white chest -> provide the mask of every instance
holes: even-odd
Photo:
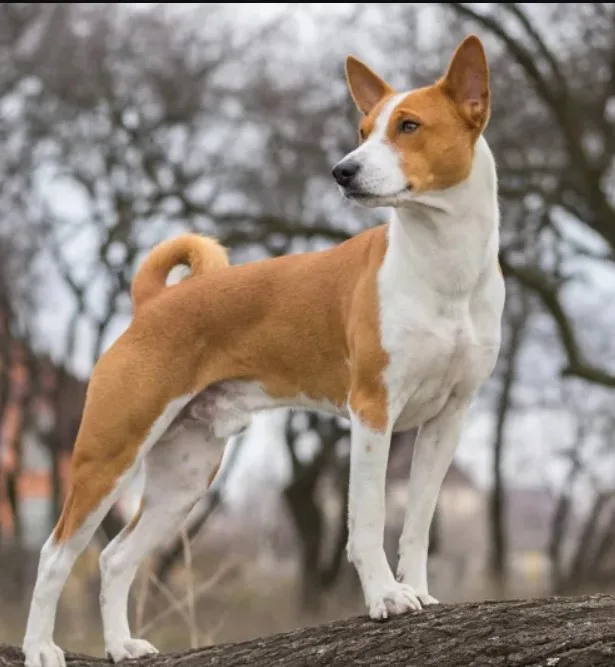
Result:
[[[432,277],[417,269],[418,260],[393,252],[385,260],[379,276],[380,330],[382,345],[390,360],[383,376],[387,387],[390,417],[394,420],[396,432],[422,425],[440,412],[453,393],[469,397],[477,390],[492,372],[499,351],[500,333],[500,318],[503,302],[503,284],[495,263],[485,272],[483,262],[472,265],[459,262],[453,275],[471,285],[471,289],[450,290],[447,294],[441,289],[447,278],[441,273]]]
[[[432,321],[431,326],[417,326],[417,321],[398,312],[389,318],[383,318],[383,343],[389,357],[389,363],[385,373],[390,410],[396,422],[396,430],[406,430],[424,423],[439,413],[453,392],[460,394],[469,395],[476,391],[492,370],[497,354],[497,347],[484,345],[477,339],[474,320],[468,315],[456,321],[444,318]]]

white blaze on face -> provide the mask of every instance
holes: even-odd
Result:
[[[406,178],[401,166],[401,157],[397,150],[387,140],[387,129],[391,115],[399,103],[406,97],[407,93],[393,96],[385,105],[376,119],[374,128],[367,140],[345,158],[355,161],[360,165],[360,169],[353,184],[353,188],[366,194],[381,197],[394,196],[407,187]]]

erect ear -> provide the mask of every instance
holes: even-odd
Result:
[[[366,115],[386,96],[395,93],[394,89],[376,74],[365,64],[353,56],[348,56],[345,64],[347,83],[352,97],[356,105],[361,112]]]
[[[490,111],[489,71],[486,57],[483,46],[479,38],[474,35],[469,35],[457,48],[452,58],[443,81],[445,89],[458,106],[462,114],[474,128],[482,131],[488,122]]]

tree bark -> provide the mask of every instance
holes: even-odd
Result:
[[[180,654],[166,654],[131,662],[149,667],[278,667],[362,667],[387,667],[400,665],[406,667],[570,667],[584,665],[595,667],[615,664],[615,598],[610,596],[587,596],[583,597],[442,605],[380,623],[373,622],[364,616],[276,635],[242,643],[221,645],[188,651]],[[18,648],[0,645],[0,667],[23,667],[23,655]],[[101,658],[67,655],[68,667],[100,667],[110,664]]]

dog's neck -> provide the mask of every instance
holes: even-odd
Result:
[[[494,159],[486,141],[481,137],[477,142],[472,169],[467,179],[461,183],[444,191],[420,195],[405,207],[394,210],[389,225],[389,243],[385,265],[389,265],[388,272],[395,275],[397,280],[418,281],[443,296],[448,295],[454,298],[463,298],[469,296],[486,267],[496,262],[499,243],[499,214],[497,196],[497,179]]]

